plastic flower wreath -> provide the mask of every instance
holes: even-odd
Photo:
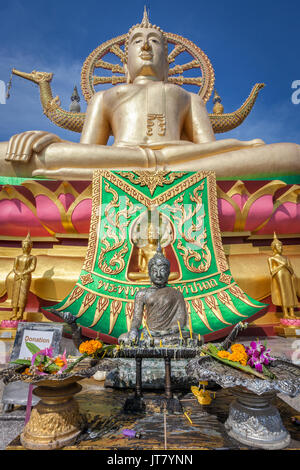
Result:
[[[66,370],[68,366],[66,355],[66,350],[63,354],[53,357],[53,348],[51,347],[40,350],[39,347],[32,343],[26,342],[26,346],[32,354],[32,358],[30,360],[22,359],[18,359],[12,362],[21,365],[27,365],[28,367],[23,371],[22,375],[39,375],[60,374]]]
[[[110,345],[104,346],[99,340],[89,340],[80,344],[79,351],[82,354],[76,360],[68,363],[66,356],[66,350],[62,353],[53,358],[53,348],[51,347],[40,350],[39,347],[32,343],[26,341],[26,345],[32,355],[31,360],[23,359],[17,359],[11,363],[27,366],[22,373],[24,375],[43,375],[69,373],[79,362],[88,357],[99,358],[103,358],[105,354],[115,348],[115,345]]]

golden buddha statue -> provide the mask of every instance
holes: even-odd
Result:
[[[22,249],[23,253],[21,255],[17,256],[14,262],[13,270],[8,275],[6,281],[7,285],[12,281],[12,299],[11,297],[12,315],[11,320],[22,320],[27,301],[29,291],[31,282],[31,273],[36,269],[37,257],[30,254],[33,245],[29,232],[27,236],[22,242]]]
[[[138,281],[150,281],[148,269],[148,263],[154,256],[157,252],[158,248],[160,245],[160,237],[159,230],[153,221],[147,224],[147,239],[142,244],[141,240],[134,240],[134,243],[137,247],[138,252],[137,255],[137,262],[134,270],[129,270],[128,275],[128,279]],[[179,272],[169,272],[169,281],[177,279],[180,275]],[[166,256],[166,252],[165,248],[161,247],[163,255]],[[167,238],[167,244],[170,240],[170,237]],[[131,266],[129,263],[129,269]]]
[[[282,242],[277,237],[274,232],[274,239],[271,245],[273,252],[273,257],[268,258],[268,262],[271,275],[271,291],[272,301],[274,305],[283,307],[283,318],[288,318],[295,319],[294,307],[298,306],[298,302],[296,290],[296,280],[294,271],[288,258],[282,255]]]
[[[180,169],[185,171],[214,170],[217,177],[268,176],[283,174],[300,173],[300,146],[292,143],[279,143],[267,145],[261,140],[241,141],[234,139],[226,139],[216,140],[206,107],[201,97],[167,81],[169,64],[166,34],[158,27],[151,24],[145,11],[142,22],[132,27],[129,31],[125,44],[125,61],[124,68],[128,82],[94,94],[89,101],[79,144],[63,141],[55,134],[38,131],[29,131],[12,137],[9,142],[0,143],[0,174],[4,176],[18,176],[22,177],[41,176],[49,178],[73,180],[92,179],[93,170],[100,168],[131,170],[146,169],[171,171]],[[17,74],[37,83],[47,78],[40,71],[27,74],[21,72]],[[106,146],[110,135],[114,137],[113,146]]]

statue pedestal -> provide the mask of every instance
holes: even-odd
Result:
[[[249,446],[270,450],[273,449],[281,449],[287,447],[290,443],[291,437],[283,425],[279,412],[270,402],[275,398],[275,392],[258,395],[247,390],[237,387],[231,391],[238,398],[231,403],[229,410],[229,416],[225,423],[225,427],[229,435],[238,441]]]
[[[33,312],[25,311],[23,315],[23,320],[21,321],[32,322],[51,322],[40,312]],[[2,320],[9,320],[12,314],[11,308],[5,309],[1,309],[3,308],[3,304],[1,304],[0,307],[0,325]]]
[[[300,338],[300,325],[298,326],[292,327],[294,326],[285,326],[281,324],[279,326],[275,326],[274,329],[275,333],[279,336],[286,337],[293,337]]]
[[[23,319],[18,322],[50,322],[42,313],[38,312],[24,312]],[[17,327],[4,327],[0,326],[0,337],[0,341],[9,341],[14,340],[16,335]],[[6,320],[10,320],[10,316],[12,315],[11,308],[6,310],[0,310],[0,325],[2,321]]]
[[[105,383],[105,387],[120,388],[120,389],[129,388],[135,388],[136,382],[136,366],[135,359],[118,359],[116,362],[116,368],[109,372],[107,375]],[[143,359],[142,378],[143,389],[152,390],[163,390],[165,387],[165,364],[163,359]],[[181,359],[179,360],[173,360],[171,372],[172,386],[180,389],[189,388],[193,383],[188,377],[185,372],[185,367],[190,359]]]

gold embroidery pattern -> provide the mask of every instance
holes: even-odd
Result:
[[[166,202],[170,199],[181,193],[210,175],[214,175],[214,172],[210,171],[197,172],[193,174],[185,180],[179,183],[153,199],[146,196],[140,191],[125,182],[121,179],[114,173],[108,170],[96,170],[94,174],[100,175],[112,183],[120,189],[142,204],[148,208],[152,208],[154,206],[158,206]],[[151,178],[155,172],[146,170],[144,172],[148,172]]]
[[[224,283],[228,285],[231,283],[232,277],[233,276],[223,273],[221,273],[219,279],[219,281]]]
[[[232,294],[244,303],[245,303],[250,306],[258,308],[257,307],[257,305],[253,304],[247,297],[245,293],[244,293],[236,284],[230,287],[229,288],[229,292]]]
[[[225,324],[230,325],[232,324],[228,322],[223,318],[220,308],[216,299],[213,295],[209,295],[204,298],[205,302],[209,308],[210,308],[213,313],[218,319],[220,321]]]
[[[213,331],[213,330],[210,326],[208,321],[207,316],[205,312],[205,308],[203,302],[198,298],[191,300],[191,302],[193,307],[196,313],[207,328],[211,331]]]
[[[82,287],[78,286],[76,286],[72,293],[70,295],[67,299],[67,301],[60,307],[56,309],[59,311],[63,310],[68,307],[81,297],[85,291],[84,290]]]
[[[94,327],[98,322],[99,321],[106,310],[109,304],[109,299],[106,297],[100,297],[97,302],[97,304],[93,321],[91,325],[90,324],[90,328]]]
[[[114,328],[116,322],[121,311],[122,307],[122,301],[117,300],[113,300],[110,307],[110,325],[108,334],[109,336],[112,332]]]
[[[220,231],[218,214],[217,199],[216,180],[214,171],[207,177],[208,189],[208,198],[209,212],[209,216],[211,227],[211,233],[215,256],[218,269],[221,273],[229,269],[223,247],[221,235]]]
[[[113,198],[107,205],[105,209],[105,215],[107,223],[103,226],[106,231],[104,238],[101,242],[104,246],[101,250],[98,260],[98,267],[106,274],[118,274],[123,271],[125,264],[124,256],[128,251],[128,246],[126,236],[127,227],[129,224],[131,216],[135,214],[141,208],[138,206],[134,206],[128,198],[126,198],[126,205],[124,209],[116,211],[120,206],[118,193],[114,189],[110,187],[109,183],[105,181],[105,191],[112,194]],[[113,251],[114,253],[108,264],[105,259],[106,255]],[[121,223],[120,218],[122,217],[126,218],[125,222]],[[111,239],[115,241],[111,245],[108,239]],[[121,247],[120,251],[116,251]]]
[[[76,318],[78,318],[82,316],[88,309],[93,304],[97,297],[96,294],[88,292],[85,296],[81,304],[81,306],[77,315],[76,314]]]
[[[219,300],[228,308],[235,314],[241,317],[247,317],[247,315],[244,315],[240,313],[234,305],[231,298],[227,292],[225,291],[221,291],[217,293],[218,300]]]
[[[81,275],[80,278],[81,283],[84,285],[84,286],[94,282],[92,275],[89,273],[85,275]]]
[[[221,273],[228,269],[228,266],[222,244],[218,218],[216,187],[215,173],[211,171],[206,171],[194,173],[183,181],[176,184],[155,198],[149,198],[136,188],[122,180],[118,175],[108,170],[96,170],[93,176],[92,199],[92,210],[89,239],[86,257],[83,268],[84,270],[92,272],[97,246],[97,232],[99,221],[99,207],[101,203],[102,179],[104,178],[136,200],[148,208],[156,207],[166,202],[206,178],[207,178],[209,195],[208,199],[209,203],[209,214],[211,222],[212,240],[215,251],[217,265]],[[144,170],[143,173],[143,182],[148,173],[149,178],[157,177],[154,172]],[[134,172],[128,172],[131,176],[134,180]],[[140,186],[143,185],[141,180]]]
[[[176,199],[172,205],[166,205],[161,208],[166,209],[171,213],[173,213],[173,218],[178,231],[180,235],[190,247],[184,246],[181,240],[178,240],[177,245],[178,250],[182,252],[184,264],[189,271],[196,273],[206,272],[210,268],[212,256],[207,244],[207,236],[206,229],[203,224],[205,213],[203,209],[202,194],[198,194],[204,189],[204,181],[200,185],[193,190],[193,194],[190,196],[190,200],[195,203],[192,210],[190,206],[186,211],[183,202],[183,195]],[[190,264],[192,259],[201,264],[197,266]],[[196,224],[191,221],[195,218],[197,222]],[[191,247],[194,247],[198,250],[196,251]]]
[[[157,170],[152,172],[146,170],[144,171],[135,171],[134,173],[130,172],[119,172],[119,175],[130,180],[134,185],[138,185],[142,187],[147,186],[152,196],[158,185],[161,187],[164,185],[168,185],[173,183],[175,179],[180,178],[186,174],[186,172],[169,172],[161,170]],[[166,179],[166,174],[168,176]],[[137,175],[137,177],[134,176]]]
[[[88,245],[85,260],[83,266],[83,270],[91,272],[93,268],[94,259],[97,248],[97,233],[99,221],[99,208],[101,204],[102,179],[100,174],[97,170],[93,173],[92,194],[92,205],[91,216]]]
[[[134,309],[134,302],[127,302],[125,307],[126,321],[127,325],[127,329],[128,331],[130,330],[133,317]]]

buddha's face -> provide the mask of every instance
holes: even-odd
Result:
[[[164,81],[167,77],[168,69],[168,63],[166,55],[164,39],[161,32],[153,28],[144,28],[140,27],[134,29],[131,34],[128,41],[128,54],[126,67],[129,75],[129,81],[133,82],[137,76],[151,76],[160,81]]]
[[[281,254],[282,252],[282,244],[279,242],[274,242],[276,243],[272,244],[272,248],[274,253],[276,253]]]
[[[158,287],[164,287],[167,283],[169,277],[170,271],[169,267],[163,262],[159,260],[158,260],[151,266],[150,273],[149,271],[150,278],[153,284]]]
[[[29,254],[32,248],[32,244],[31,243],[27,241],[23,241],[22,243],[22,247],[23,253],[28,254]]]

